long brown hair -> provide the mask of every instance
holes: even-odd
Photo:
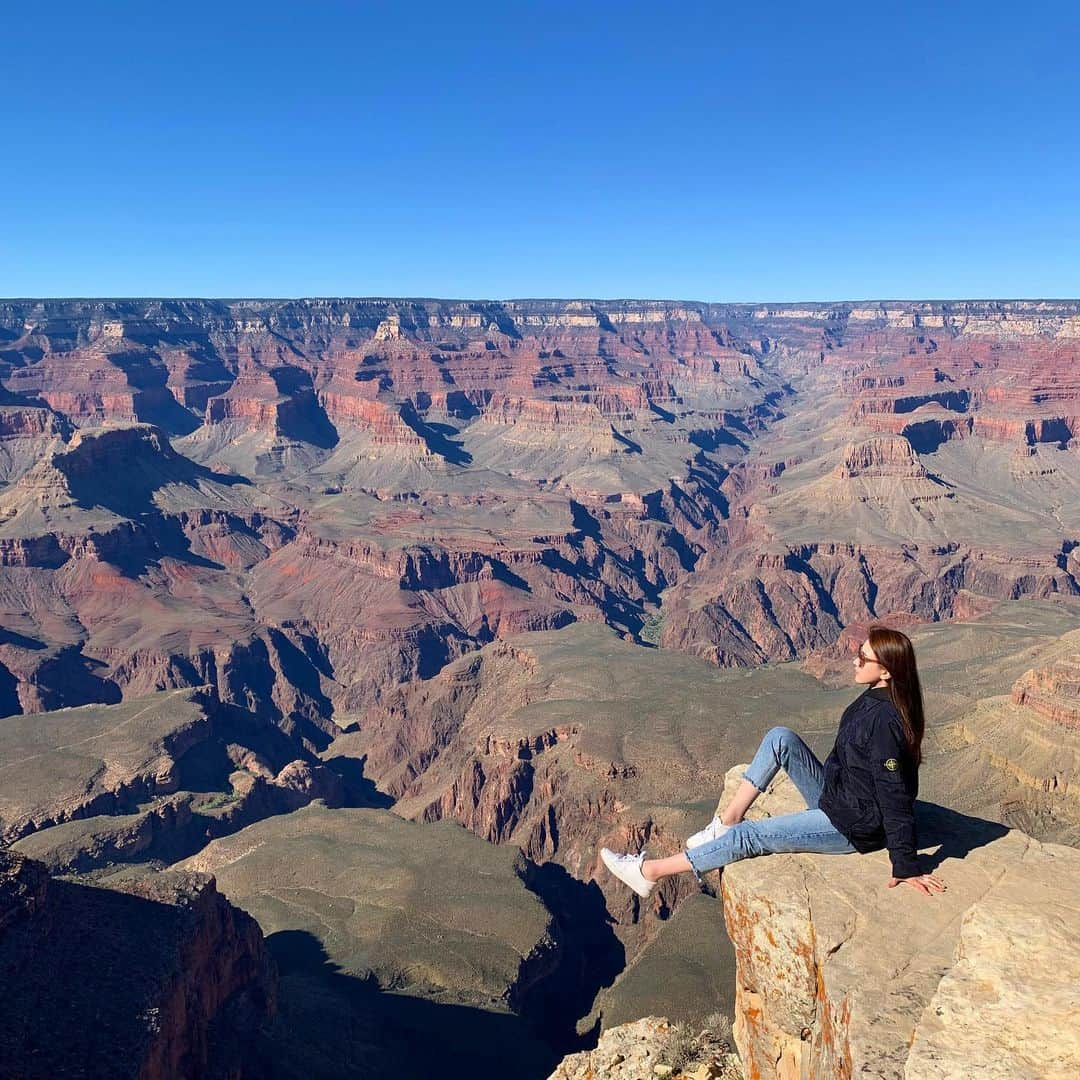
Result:
[[[871,647],[881,663],[888,671],[891,677],[887,682],[892,702],[900,716],[907,745],[916,766],[922,763],[921,744],[924,733],[924,712],[922,694],[913,645],[909,638],[901,632],[879,624],[869,626],[867,637]]]

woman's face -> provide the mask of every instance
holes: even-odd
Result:
[[[864,639],[857,654],[853,657],[854,679],[857,684],[873,685],[879,682],[887,681],[887,671],[880,665],[868,639]]]

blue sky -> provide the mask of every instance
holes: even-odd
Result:
[[[588,3],[195,3],[95,3],[6,6],[0,92],[4,158],[0,174],[0,296],[218,296],[665,297],[722,301],[869,298],[1080,296],[1080,15],[1076,4]]]

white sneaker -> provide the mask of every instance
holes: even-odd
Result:
[[[643,898],[648,898],[656,883],[646,879],[642,873],[641,866],[645,857],[644,851],[638,855],[624,854],[618,854],[606,848],[602,848],[600,852],[601,858],[608,870],[626,884],[638,895]]]
[[[687,840],[685,846],[688,849],[694,848],[723,836],[732,826],[723,824],[718,814],[705,828],[690,836]]]

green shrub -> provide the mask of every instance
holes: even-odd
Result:
[[[219,793],[214,795],[199,805],[198,809],[202,811],[214,809],[224,806],[236,801],[238,797],[235,793]]]
[[[660,613],[652,613],[644,616],[639,634],[640,640],[648,644],[659,645],[664,623],[664,615]]]

